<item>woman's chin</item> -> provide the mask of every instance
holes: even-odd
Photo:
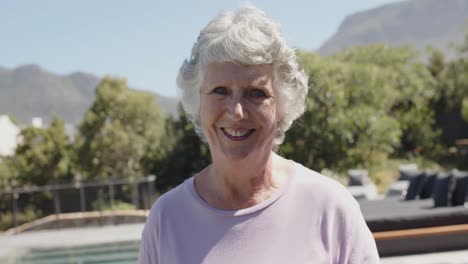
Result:
[[[249,147],[250,148],[234,148],[224,149],[219,153],[225,161],[231,162],[234,163],[240,163],[247,162],[250,164],[254,164],[256,159],[257,160],[263,160],[267,155],[271,154],[271,151],[267,151],[262,149]]]
[[[249,159],[249,157],[251,153],[249,150],[227,150],[223,151],[223,155],[226,160],[234,162],[241,162]]]

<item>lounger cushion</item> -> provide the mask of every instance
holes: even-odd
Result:
[[[427,199],[432,197],[433,191],[433,187],[435,179],[437,175],[438,174],[434,171],[426,171],[425,174],[425,176],[421,190],[419,195],[420,199]]]
[[[433,197],[434,203],[434,207],[438,207],[447,206],[449,205],[449,197],[452,184],[452,180],[453,176],[451,173],[441,172],[437,174],[437,176],[434,183],[434,192]]]
[[[432,199],[416,200],[404,201],[403,199],[394,197],[381,200],[358,200],[367,224],[371,231],[375,232],[397,230],[416,228],[430,227],[451,225],[464,224],[468,223],[468,208],[461,206],[451,206],[434,208]]]
[[[423,172],[419,172],[416,174],[414,174],[410,176],[409,181],[410,181],[405,198],[405,200],[414,200],[417,196],[421,189],[422,189],[425,175]]]
[[[368,174],[367,170],[350,170],[348,171],[349,181],[348,186],[364,186],[370,183],[368,178]]]
[[[468,172],[460,171],[456,170],[451,173],[454,175],[454,179],[455,185],[452,195],[452,204],[453,206],[462,205],[465,203],[467,197],[468,189]]]

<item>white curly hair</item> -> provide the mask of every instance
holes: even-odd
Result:
[[[288,46],[280,34],[279,25],[266,16],[264,12],[249,4],[234,12],[222,12],[209,22],[207,26],[201,31],[192,49],[190,59],[184,61],[181,67],[176,81],[181,94],[181,102],[188,118],[194,125],[197,133],[205,143],[206,139],[201,128],[199,115],[200,87],[203,76],[203,72],[206,65],[215,62],[232,62],[247,65],[253,65],[272,64],[274,71],[274,80],[273,87],[276,94],[278,109],[283,114],[281,119],[278,123],[278,130],[273,144],[278,145],[283,142],[285,133],[296,119],[304,113],[306,96],[308,89],[308,78],[304,71],[299,67],[294,49]]]

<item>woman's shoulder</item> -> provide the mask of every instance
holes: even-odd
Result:
[[[358,203],[344,185],[328,177],[307,168],[299,164],[296,164],[296,172],[294,182],[294,190],[291,194],[295,197],[294,202],[304,205],[300,208],[306,208],[305,212],[310,216],[320,216],[321,222],[320,228],[325,231],[324,233],[331,235],[332,245],[340,248],[339,251],[349,255],[349,263],[365,263],[378,261],[378,253],[375,244],[375,242],[362,214]]]
[[[304,166],[304,165],[295,162],[295,173],[294,177],[297,182],[306,187],[315,189],[320,186],[334,189],[338,189],[340,192],[346,189],[342,184],[335,180],[311,169]]]
[[[169,208],[177,208],[178,205],[182,204],[187,201],[187,196],[189,192],[187,186],[193,179],[193,177],[187,179],[183,182],[174,188],[159,196],[154,203],[150,211],[150,215],[153,214],[159,214],[163,211],[167,210]]]
[[[179,209],[186,203],[187,190],[187,185],[191,178],[189,178],[179,185],[158,197],[151,207],[149,214],[146,221],[143,233],[143,239],[153,239],[158,236],[153,235],[158,233],[162,224],[164,221],[163,219],[171,218],[177,215]]]
[[[301,165],[297,165],[293,195],[296,202],[300,202],[309,209],[309,213],[322,215],[326,219],[334,219],[327,222],[332,226],[350,229],[355,229],[354,225],[358,223],[361,225],[363,221],[363,217],[358,203],[344,185],[331,178],[309,169]]]
[[[350,204],[357,203],[345,186],[333,179],[310,169],[296,162],[295,166],[296,166],[294,178],[294,185],[295,191],[301,195],[307,196],[308,199],[318,201],[322,204],[333,205],[341,207],[346,207]]]

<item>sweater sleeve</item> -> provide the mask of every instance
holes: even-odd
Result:
[[[352,207],[354,212],[351,214],[355,217],[351,217],[354,221],[352,234],[350,238],[351,246],[350,254],[348,260],[347,264],[376,264],[381,263],[379,257],[378,251],[377,249],[375,240],[365,221],[365,220],[361,212],[359,204],[353,199],[353,205]]]
[[[142,234],[138,260],[138,264],[156,264],[160,263],[159,241],[159,226],[160,222],[159,215],[160,215],[159,211],[158,206],[154,205],[150,212],[145,224]]]
[[[150,256],[153,255],[155,255],[155,251],[152,255],[150,249],[148,251],[147,242],[146,242],[142,239],[140,247],[139,255],[138,259],[138,263],[141,264],[157,264],[157,256],[155,257]]]
[[[158,253],[159,255],[158,248],[156,238],[156,237],[151,235],[152,232],[149,232],[147,227],[148,223],[145,226],[142,236],[139,253],[138,262],[140,264],[158,264]]]

